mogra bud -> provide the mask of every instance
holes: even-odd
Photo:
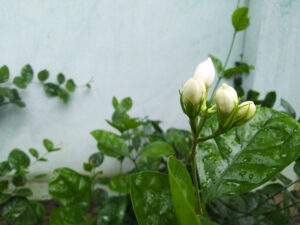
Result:
[[[236,110],[235,110],[237,106],[239,100],[236,92],[235,89],[224,83],[223,83],[221,87],[217,90],[215,95],[219,122],[222,127],[226,127],[227,128],[231,126],[234,118],[234,114]]]
[[[206,88],[210,87],[212,84],[214,80],[215,74],[215,69],[212,61],[210,57],[208,59],[198,65],[194,73],[194,77],[195,76],[203,80],[205,84]]]
[[[253,101],[246,101],[239,105],[238,108],[236,117],[237,121],[237,125],[241,125],[245,123],[253,118],[256,112],[256,106]]]
[[[190,102],[195,106],[201,103],[201,102],[205,96],[206,90],[205,85],[203,81],[197,77],[193,77],[189,79],[188,79],[184,85],[183,87],[182,94],[182,100],[184,104],[188,104]]]

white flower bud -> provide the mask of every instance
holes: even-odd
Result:
[[[207,60],[199,64],[196,69],[194,75],[195,76],[203,80],[207,88],[211,86],[214,80],[215,74],[215,70],[214,66],[210,57]]]
[[[234,88],[231,87],[224,83],[223,83],[221,87],[216,91],[216,101],[217,107],[219,112],[223,114],[231,114],[233,111],[236,105],[237,103],[238,105],[238,97],[236,92]]]
[[[247,101],[245,102],[244,102],[238,106],[237,117],[238,118],[242,118],[243,122],[245,122],[249,120],[254,116],[256,111],[256,107],[253,101]]]
[[[200,79],[196,77],[191,77],[193,78],[188,79],[184,85],[183,87],[182,94],[182,99],[184,104],[186,104],[189,102],[190,102],[194,105],[198,105],[205,96],[206,90],[204,82]]]

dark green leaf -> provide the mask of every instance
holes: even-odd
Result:
[[[11,194],[5,193],[0,193],[0,205],[6,202],[7,201],[12,197]]]
[[[65,78],[64,74],[60,73],[57,75],[57,80],[59,84],[63,84],[65,82]]]
[[[265,186],[261,189],[257,190],[260,192],[264,194],[268,194],[266,195],[270,194],[275,193],[282,191],[283,187],[281,184],[277,183],[271,183],[273,184],[269,184]]]
[[[13,84],[19,88],[24,89],[28,86],[27,85],[25,79],[22,77],[18,76],[13,79]]]
[[[273,107],[276,101],[276,93],[277,92],[273,91],[268,93],[267,94],[265,98],[261,104],[262,107],[266,107],[271,108]]]
[[[236,32],[237,31],[245,30],[249,25],[250,24],[248,14],[248,7],[240,7],[235,10],[232,16],[232,24]]]
[[[103,206],[106,201],[108,198],[108,193],[104,190],[100,188],[95,189],[92,193],[92,202],[98,206]]]
[[[9,77],[10,73],[9,75],[9,70],[7,66],[5,65],[1,67],[0,70],[0,83],[4,83],[8,81],[9,79]]]
[[[0,87],[0,95],[9,99],[9,100],[13,100],[15,98],[14,94],[13,89],[8,88],[4,87]]]
[[[39,154],[37,150],[32,148],[30,148],[29,151],[31,155],[37,159],[39,158]]]
[[[229,77],[230,79],[233,75],[238,74],[244,73],[249,74],[250,70],[253,70],[254,68],[254,66],[246,64],[241,64],[235,67],[231,68],[230,68],[224,71],[224,77],[229,79]]]
[[[249,90],[247,94],[247,100],[250,101],[250,100],[254,102],[256,104],[257,101],[260,94],[260,93],[254,90]]]
[[[30,202],[27,207],[25,212],[16,220],[15,225],[42,225],[44,221],[45,215],[45,209],[43,205],[41,203],[37,202]]]
[[[70,92],[74,92],[76,88],[76,85],[72,79],[68,79],[65,86],[68,91]]]
[[[0,163],[0,177],[3,176],[4,176],[9,173],[12,169],[9,164],[8,161],[4,161]]]
[[[75,211],[73,211],[63,207],[59,208],[55,208],[51,213],[50,218],[50,224],[53,225],[90,225],[94,224],[95,218],[85,219],[84,219],[82,215],[79,214]]]
[[[49,71],[47,70],[43,70],[38,73],[38,77],[39,81],[43,82],[49,78]]]
[[[110,132],[103,130],[96,130],[92,132],[91,131],[92,136],[97,140],[99,150],[105,155],[113,157],[128,156],[129,154],[129,150],[124,140],[119,136],[111,132]]]
[[[210,54],[209,55],[209,56],[211,59],[213,63],[214,67],[216,70],[219,75],[223,70],[223,66],[221,60]]]
[[[104,185],[108,186],[110,182],[111,179],[107,177],[100,177],[96,179],[95,182],[95,183]]]
[[[19,187],[24,186],[27,182],[26,176],[22,174],[16,174],[18,175],[14,175],[12,179],[12,184],[13,182],[14,186]]]
[[[58,91],[58,95],[59,97],[65,104],[68,103],[69,99],[69,93],[65,90],[63,88],[59,88]]]
[[[126,194],[130,192],[130,175],[128,174],[120,174],[115,176],[110,180],[109,187],[112,191],[119,193],[123,193]]]
[[[27,155],[27,154],[22,151],[18,149],[15,149],[11,151],[8,157],[8,162],[11,168],[16,169],[14,170],[20,171],[25,170],[30,164],[30,159]]]
[[[34,179],[41,179],[47,177],[47,174],[39,174],[35,176],[34,175]]]
[[[100,152],[99,152],[92,154],[89,158],[89,163],[93,165],[95,168],[98,167],[102,164],[104,160],[104,155]]]
[[[4,181],[0,181],[0,192],[2,192],[6,190],[7,188],[8,190],[9,182],[6,180],[2,180]]]
[[[219,197],[244,193],[257,187],[269,180],[281,171],[298,157],[300,153],[300,124],[287,115],[268,108],[259,108],[255,117],[249,122],[242,126],[232,129],[226,133],[215,138],[200,144],[197,156],[197,164],[204,201],[208,202]],[[218,129],[217,117],[213,116],[205,125],[202,131],[203,135],[209,135]]]
[[[19,188],[21,189],[16,189],[12,192],[17,196],[24,197],[28,197],[32,196],[33,193],[32,192],[29,188]]]
[[[167,175],[161,173],[146,171],[131,175],[130,188],[130,193],[133,206],[136,217],[138,221],[139,225],[168,225],[166,224],[178,225],[174,210],[172,202],[171,192]]]
[[[137,161],[137,171],[143,171],[148,170],[157,171],[159,168],[161,164],[162,160],[161,158],[153,157],[139,157]]]
[[[55,170],[51,176],[48,186],[48,190],[50,195],[55,199],[62,205],[69,208],[83,216],[86,213],[90,206],[91,198],[91,182],[89,177],[81,175],[74,171],[68,168],[61,168]]]
[[[191,178],[184,164],[176,159],[174,156],[170,156],[168,160],[168,169],[169,179],[171,190],[173,203],[177,219],[179,224],[182,225],[190,224],[197,225],[201,225],[195,211],[195,204],[196,206],[195,197],[195,192]]]
[[[299,179],[300,177],[300,158],[299,156],[295,162],[294,169],[294,171],[297,175]]]
[[[140,157],[161,157],[171,155],[175,153],[173,147],[166,142],[159,141],[155,141],[147,145],[140,151],[139,156]]]
[[[25,212],[27,208],[29,203],[26,199],[20,197],[16,197],[11,199],[3,206],[2,213],[2,217],[3,221],[9,221],[17,219],[17,218]]]
[[[48,82],[47,84],[46,82],[43,86],[45,92],[47,96],[51,97],[55,97],[59,95],[58,94],[60,87],[56,84]]]
[[[32,81],[33,77],[33,71],[32,67],[28,64],[24,66],[21,71],[21,76],[24,80],[26,83],[30,83]]]
[[[105,204],[101,209],[98,214],[97,224],[100,225],[120,225],[124,216],[127,204],[127,197],[125,196],[119,196],[117,197],[113,197],[109,198],[107,202]]]
[[[276,178],[280,181],[285,185],[287,185],[291,183],[293,181],[281,173],[280,173],[276,175]]]
[[[280,105],[285,109],[287,114],[288,114],[295,119],[296,117],[296,113],[292,106],[284,99],[282,97],[280,100]]]

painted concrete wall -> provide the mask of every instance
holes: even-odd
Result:
[[[17,147],[26,150],[31,146],[42,150],[42,140],[46,137],[63,147],[62,151],[49,155],[49,162],[44,165],[38,164],[31,169],[36,172],[49,172],[60,166],[66,166],[82,171],[82,163],[92,153],[97,151],[96,144],[89,132],[98,128],[113,130],[103,121],[111,116],[112,111],[111,100],[114,95],[120,98],[128,96],[133,97],[134,105],[131,115],[140,116],[148,115],[152,118],[164,121],[163,127],[187,127],[186,119],[181,112],[178,97],[178,89],[192,74],[197,64],[205,59],[210,52],[223,59],[226,57],[233,30],[231,26],[231,14],[236,6],[236,1],[212,0],[153,0],[149,1],[133,0],[63,0],[42,1],[38,0],[22,0],[18,1],[3,1],[0,10],[1,19],[0,52],[0,62],[9,66],[11,74],[18,75],[20,68],[29,62],[37,72],[47,67],[53,77],[60,71],[71,77],[79,84],[83,84],[94,76],[91,92],[83,88],[76,91],[68,105],[63,105],[59,100],[46,98],[39,84],[32,84],[23,94],[27,106],[24,110],[13,107],[2,108],[0,112],[0,144],[1,142],[0,159],[4,160],[11,149]],[[113,163],[113,159],[106,159],[103,172],[110,174],[119,169]],[[233,54],[233,59],[239,56],[243,35],[239,35]]]

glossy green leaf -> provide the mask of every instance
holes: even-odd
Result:
[[[235,10],[232,16],[232,24],[235,30],[236,31],[240,31],[246,29],[249,25],[250,24],[248,14],[248,7],[240,7]]]
[[[57,75],[57,80],[59,84],[63,84],[65,82],[65,78],[64,74],[60,73]]]
[[[10,166],[8,161],[4,161],[0,163],[0,177],[3,176],[4,176],[9,173],[12,169]]]
[[[13,192],[16,196],[27,197],[33,196],[31,195],[33,194],[32,191],[28,188],[18,188],[20,189],[15,189]]]
[[[136,167],[137,171],[144,171],[148,170],[157,171],[159,168],[162,162],[162,158],[152,157],[139,157],[137,161],[137,165]]]
[[[37,159],[39,158],[39,154],[37,150],[32,148],[30,148],[29,151],[32,156]]]
[[[19,88],[24,89],[28,86],[27,85],[25,79],[22,77],[18,76],[13,79],[13,84]]]
[[[300,153],[300,127],[299,123],[287,115],[268,108],[259,108],[257,114],[251,121],[240,127],[234,128],[222,135],[200,144],[197,156],[197,166],[204,200],[208,202],[214,199],[224,196],[244,193],[257,187],[269,180],[281,171],[298,157]],[[204,136],[209,135],[217,130],[217,120],[215,116],[206,122],[202,133]]]
[[[65,86],[68,91],[70,92],[74,92],[76,88],[76,85],[74,81],[72,80],[74,79],[68,79]]]
[[[166,142],[160,141],[156,141],[147,145],[140,151],[139,156],[140,157],[161,157],[171,155],[175,153],[173,147]]]
[[[221,60],[214,56],[210,54],[209,55],[209,56],[211,59],[213,63],[214,67],[218,74],[220,74],[223,70],[223,66]]]
[[[9,70],[7,66],[5,65],[1,67],[0,70],[0,83],[4,83],[8,81],[9,79]]]
[[[168,160],[168,169],[169,179],[171,190],[173,203],[177,219],[179,224],[182,225],[190,224],[191,225],[200,225],[200,222],[196,214],[195,207],[196,204],[195,199],[195,192],[191,178],[184,164],[176,159],[174,156],[170,156]]]
[[[24,66],[21,71],[21,76],[24,80],[26,83],[30,83],[33,79],[33,71],[32,67],[28,64]]]
[[[48,139],[44,139],[43,142],[43,144],[47,151],[50,152],[58,151],[61,149],[59,148],[55,148],[53,143],[52,141]]]
[[[74,171],[68,168],[61,168],[55,170],[51,176],[49,181],[48,188],[49,194],[55,199],[62,205],[75,211],[81,215],[84,215],[90,207],[91,197],[91,182],[89,177],[81,175]]]
[[[101,152],[97,152],[93,154],[89,157],[89,163],[93,165],[94,167],[98,167],[101,166],[104,160],[104,156]]]
[[[130,192],[130,174],[120,174],[115,176],[110,180],[109,187],[112,191],[119,193],[123,193],[126,194]]]
[[[117,197],[110,197],[103,207],[102,207],[98,213],[98,217],[97,222],[98,225],[120,225],[124,216],[127,204],[127,197],[125,196],[119,196]]]
[[[1,181],[0,182],[0,192],[2,192],[6,190],[7,188],[8,190],[9,182],[7,180],[3,180]]]
[[[57,84],[49,82],[47,84],[46,82],[43,86],[45,92],[48,97],[54,97],[58,96],[58,92],[60,88]]]
[[[27,154],[22,151],[18,149],[15,149],[11,151],[8,157],[8,162],[11,168],[16,169],[14,170],[20,171],[26,169],[30,164],[30,159],[27,155]]]
[[[79,214],[75,212],[77,211],[70,211],[69,209],[63,207],[59,208],[55,208],[51,213],[50,218],[50,225],[93,225],[96,218],[84,219],[82,215],[77,215]]]
[[[129,150],[123,138],[111,132],[103,130],[96,130],[92,132],[91,133],[94,138],[95,138],[98,143],[98,147],[101,152],[105,155],[113,157],[128,156],[129,154]]]
[[[6,203],[3,207],[2,212],[2,217],[3,221],[9,221],[17,219],[17,218],[25,212],[29,203],[25,198],[18,197],[14,197],[7,202]]]
[[[38,73],[38,78],[40,82],[43,82],[49,78],[49,71],[47,70],[43,70]]]
[[[224,77],[229,79],[230,78],[234,75],[237,74],[244,73],[249,74],[247,73],[251,72],[249,71],[254,69],[254,66],[243,63],[244,64],[241,64],[235,67],[231,68],[228,69],[224,71]]]
[[[131,175],[130,188],[130,193],[133,206],[136,217],[138,221],[139,225],[178,225],[173,206],[170,187],[167,175],[160,173],[156,172],[144,171]]]
[[[15,221],[15,225],[42,225],[44,221],[45,215],[45,209],[43,205],[41,203],[37,202],[30,202],[27,207],[25,212]]]

